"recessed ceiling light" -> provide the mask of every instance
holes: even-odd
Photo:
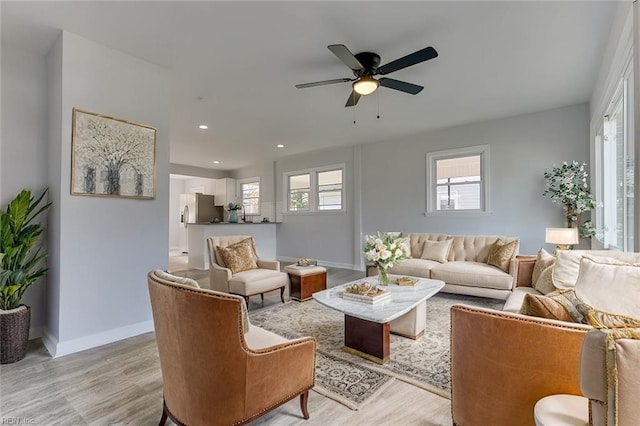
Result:
[[[221,162],[217,160],[215,160],[214,159],[213,164],[218,164]]]
[[[279,144],[278,143],[277,148],[284,148],[284,145],[283,144]]]
[[[201,124],[200,126],[199,124],[199,129],[203,129],[204,130],[208,129],[208,126],[203,124]]]

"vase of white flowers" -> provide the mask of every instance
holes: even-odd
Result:
[[[378,270],[378,280],[381,285],[388,285],[388,269],[402,260],[408,258],[408,254],[405,246],[397,241],[397,237],[387,233],[378,233],[374,235],[367,235],[364,247],[364,255],[367,260],[373,262]]]
[[[581,213],[595,209],[596,204],[591,195],[587,180],[588,174],[586,170],[587,164],[574,161],[571,163],[564,162],[561,166],[554,166],[550,171],[545,169],[544,176],[546,183],[546,188],[542,195],[550,197],[552,201],[563,205],[568,227],[578,227],[580,231],[580,235],[584,237],[590,237],[594,233],[590,222],[586,228],[581,223]]]
[[[242,206],[234,202],[230,202],[227,207],[227,211],[229,211],[229,217],[228,221],[231,223],[237,223],[238,221],[238,211],[242,209]]]

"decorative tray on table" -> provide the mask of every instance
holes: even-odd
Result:
[[[341,293],[341,297],[345,299],[372,304],[376,304],[391,299],[391,294],[387,291],[370,284],[366,282],[355,283],[347,287],[344,292]]]
[[[300,258],[296,264],[298,266],[302,266],[304,267],[309,266],[317,266],[317,261],[315,261],[305,258]]]
[[[400,286],[414,286],[417,284],[418,280],[407,276],[403,276],[396,279],[396,283]]]

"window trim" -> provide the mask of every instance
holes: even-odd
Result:
[[[237,192],[240,204],[244,206],[244,200],[242,190],[242,185],[250,183],[258,183],[259,187],[258,206],[258,212],[249,214],[245,212],[244,216],[261,216],[262,190],[261,179],[259,176],[257,177],[238,179],[237,182]]]
[[[440,216],[444,215],[449,216],[453,215],[457,216],[468,215],[485,215],[491,213],[490,204],[490,176],[489,172],[490,164],[490,146],[486,144],[476,146],[431,152],[426,154],[426,216]],[[446,159],[472,156],[474,155],[480,155],[481,167],[480,190],[480,195],[481,209],[468,210],[437,210],[437,190],[436,161]]]
[[[286,172],[283,172],[283,215],[328,214],[344,214],[346,211],[345,203],[346,199],[345,195],[346,191],[346,165],[343,163],[331,165],[298,170]],[[318,173],[330,171],[341,170],[342,174],[341,209],[323,210],[318,209],[319,198],[318,181]],[[309,209],[305,210],[293,211],[289,210],[290,193],[289,184],[289,178],[293,176],[303,175],[310,174],[309,205]]]

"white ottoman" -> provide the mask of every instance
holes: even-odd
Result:
[[[288,273],[290,280],[290,297],[295,300],[302,301],[306,301],[312,299],[312,294],[326,289],[326,268],[319,266],[299,266],[294,264],[294,265],[285,266],[284,271]]]
[[[536,426],[588,426],[589,422],[589,416],[588,399],[581,396],[562,394],[546,396],[539,400],[534,407],[534,418]]]

